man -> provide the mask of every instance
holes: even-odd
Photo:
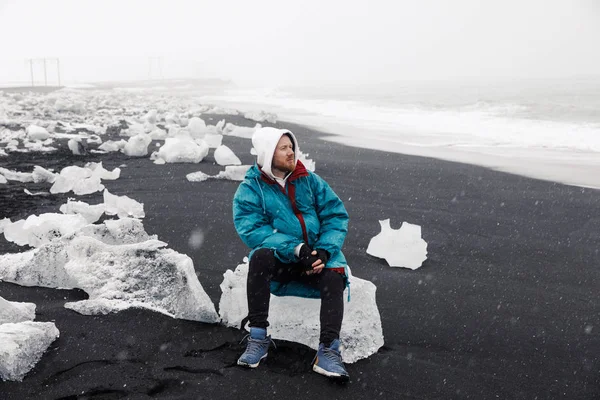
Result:
[[[247,286],[248,316],[250,332],[246,350],[238,360],[239,365],[255,368],[267,355],[271,339],[267,334],[270,294],[321,298],[320,321],[320,345],[313,364],[313,371],[335,379],[348,380],[349,376],[342,361],[339,336],[343,317],[343,292],[347,282],[347,264],[341,249],[347,233],[348,215],[342,202],[326,182],[316,174],[307,170],[298,159],[300,153],[296,137],[288,130],[267,127],[256,130],[251,141],[257,154],[257,163],[249,169],[244,180],[238,188],[233,201],[233,217],[236,230],[245,244],[251,248]]]

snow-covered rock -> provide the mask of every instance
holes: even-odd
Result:
[[[408,268],[413,270],[419,268],[427,258],[427,243],[421,238],[421,226],[403,222],[401,229],[393,229],[390,225],[390,219],[380,220],[381,232],[370,240],[366,253],[379,258],[384,258],[390,266]]]
[[[346,363],[352,363],[376,353],[384,343],[380,316],[375,297],[376,287],[373,283],[356,277],[350,276],[350,285],[352,297],[350,302],[344,302],[344,318],[340,335],[343,347],[342,357]],[[320,310],[320,300],[288,296],[282,297],[271,295],[269,314],[269,333],[273,338],[296,342],[306,345],[316,350],[319,344],[320,324],[319,320]],[[235,271],[227,270],[224,274],[224,279],[220,286],[222,293],[219,305],[220,314],[223,324],[232,327],[239,327],[242,321],[248,314],[246,291],[246,285],[248,270],[248,264],[239,264]]]
[[[241,165],[241,161],[230,148],[224,145],[221,145],[215,149],[214,153],[214,157],[217,164],[225,166],[228,165]]]
[[[18,381],[22,381],[25,375],[32,369],[55,339],[59,337],[59,332],[54,323],[50,322],[33,322],[27,321],[18,323],[6,323],[0,325],[0,376],[3,380]]]

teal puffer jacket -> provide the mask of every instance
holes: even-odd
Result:
[[[236,192],[233,202],[233,216],[235,228],[243,242],[252,250],[248,258],[259,248],[273,249],[277,258],[284,263],[291,263],[300,261],[294,254],[294,250],[300,243],[306,243],[313,249],[325,249],[331,256],[325,268],[333,268],[347,276],[347,262],[341,250],[348,230],[348,214],[341,200],[324,180],[316,174],[307,170],[302,163],[298,161],[296,168],[287,180],[285,189],[264,174],[256,164],[250,168]],[[276,295],[292,295],[315,298],[320,297],[319,291],[294,281],[288,285],[272,281],[271,292]]]

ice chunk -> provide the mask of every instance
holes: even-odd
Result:
[[[3,380],[22,381],[24,377],[35,365],[41,358],[43,354],[54,340],[59,336],[59,332],[54,323],[50,322],[33,322],[28,321],[17,323],[7,323],[0,325],[0,376]]]
[[[213,177],[216,179],[224,179],[236,181],[243,181],[248,170],[252,166],[248,165],[243,165],[239,166],[226,166],[225,171],[221,171]]]
[[[203,289],[196,276],[192,260],[187,256],[168,249],[159,249],[167,244],[156,240],[130,245],[107,245],[89,237],[83,236],[74,238],[70,244],[68,252],[70,260],[65,266],[66,271],[77,281],[77,286],[86,291],[91,297],[87,300],[65,304],[65,306],[83,314],[95,314],[113,312],[132,307],[141,307],[151,309],[178,318],[208,322],[217,322],[218,318],[212,302]]]
[[[68,147],[74,155],[86,155],[87,153],[87,146],[84,142],[83,143],[81,138],[70,138],[67,143]]]
[[[6,300],[0,296],[0,325],[6,323],[16,323],[26,321],[32,321],[35,317],[35,313],[36,305],[33,303],[17,302],[13,302]]]
[[[84,168],[76,166],[70,166],[63,168],[50,189],[50,193],[65,193],[72,190],[75,194],[80,195],[88,194],[103,190],[105,186],[101,183],[101,179],[117,179],[120,175],[120,169],[116,168],[112,171],[108,171],[102,167],[102,163],[88,163]]]
[[[166,244],[146,234],[140,222],[133,219],[125,219],[97,225],[88,225],[72,234],[25,253],[0,255],[0,279],[22,285],[64,288],[79,288],[90,294],[88,300],[64,304],[68,308],[84,314],[116,312],[131,307],[141,307],[157,311],[173,317],[213,323],[218,319],[213,303],[205,292],[196,275],[192,260],[187,256],[165,248]]]
[[[228,165],[241,165],[241,161],[234,153],[230,148],[224,145],[221,145],[215,149],[214,153],[214,157],[217,164],[225,166]]]
[[[5,168],[0,167],[0,175],[2,175],[8,180],[12,180],[19,181],[25,183],[34,181],[32,174],[33,173],[27,173],[12,171]]]
[[[200,171],[195,172],[187,174],[186,177],[188,181],[193,182],[200,182],[208,180],[208,179],[212,177]]]
[[[203,138],[210,148],[218,148],[222,143],[223,135],[220,134],[208,133]]]
[[[12,223],[12,222],[8,217],[7,219],[6,217],[1,220],[0,221],[0,233],[3,233],[6,226]]]
[[[245,119],[250,119],[258,122],[262,122],[266,121],[274,124],[275,123],[277,122],[277,115],[272,113],[270,113],[266,112],[262,110],[258,112],[248,112],[244,114]]]
[[[59,210],[64,214],[79,214],[85,218],[88,223],[93,223],[99,220],[104,212],[105,208],[104,204],[90,205],[87,203],[80,201],[75,201],[72,199],[68,199],[67,203],[60,206]]]
[[[169,112],[165,114],[164,119],[166,124],[178,124],[180,123],[179,116],[174,112]]]
[[[167,138],[167,133],[164,129],[158,128],[154,128],[149,134],[150,138],[153,140],[165,140],[166,136]]]
[[[85,164],[85,167],[91,170],[93,175],[97,176],[103,180],[115,180],[119,178],[121,170],[120,168],[115,168],[111,171],[106,170],[103,166],[101,161],[98,163],[92,162]]]
[[[367,253],[373,256],[386,259],[389,265],[393,267],[401,267],[408,268],[413,270],[419,268],[427,258],[427,244],[421,237],[421,226],[403,222],[401,228],[396,230],[391,228],[390,223],[390,218],[385,220],[380,220],[381,232],[370,240],[367,250]]]
[[[106,188],[103,193],[104,199],[105,213],[108,215],[117,215],[121,218],[128,217],[143,218],[145,215],[143,204],[136,201],[126,196],[119,196],[111,194]]]
[[[110,141],[110,140],[103,143],[97,148],[108,152],[114,152],[119,151],[124,148],[127,143],[125,140],[121,139],[120,141]]]
[[[384,343],[380,316],[375,297],[376,288],[373,283],[356,277],[350,276],[350,282],[352,301],[344,304],[344,317],[340,337],[344,348],[342,354],[345,362],[352,363],[376,353]],[[319,317],[320,313],[320,300],[288,296],[282,297],[271,295],[269,317],[269,332],[274,338],[301,343],[314,349],[318,349],[320,329]],[[220,315],[224,325],[238,328],[248,313],[246,294],[246,283],[248,271],[248,264],[239,264],[235,271],[227,270],[224,274],[224,279],[220,286],[222,293],[219,305]]]
[[[137,135],[130,138],[122,151],[129,156],[140,157],[148,155],[148,146],[152,140],[148,134],[142,133]]]
[[[316,163],[311,159],[308,159],[308,153],[304,153],[300,152],[299,159],[304,165],[306,169],[314,172],[316,167]]]
[[[186,175],[187,180],[193,182],[198,182],[205,181],[209,179],[223,179],[237,181],[243,181],[246,173],[251,166],[249,165],[243,165],[239,166],[226,166],[224,171],[220,171],[217,175],[208,175],[200,171],[192,173]]]
[[[200,118],[198,117],[192,117],[188,122],[187,128],[192,138],[203,138],[206,132],[206,125],[204,121]]]
[[[52,240],[63,236],[73,232],[82,227],[88,223],[83,216],[76,214],[72,215],[68,215],[56,213],[46,213],[38,215],[30,215],[26,220],[19,220],[5,226],[4,233],[6,240],[13,242],[20,246],[27,245],[34,247],[38,247]]]
[[[32,140],[44,140],[49,138],[50,136],[49,132],[45,128],[35,125],[31,125],[27,127],[26,131],[29,139]]]
[[[157,110],[153,109],[153,110],[148,111],[146,115],[144,116],[144,120],[151,124],[155,124],[157,120]]]
[[[169,163],[199,163],[208,155],[209,147],[202,139],[193,140],[184,136],[179,136],[172,138],[167,138],[164,145],[158,150],[158,157]]]
[[[145,129],[144,125],[137,123],[131,123],[128,129],[125,129],[121,131],[121,135],[124,135],[132,137],[140,134],[144,134],[145,133]]]
[[[226,135],[239,137],[251,139],[256,129],[262,128],[261,124],[257,123],[254,127],[243,127],[237,126],[231,123],[227,123],[223,130],[223,134]]]
[[[3,176],[5,175],[0,174],[0,184],[7,184],[8,182],[8,180]]]
[[[47,182],[52,183],[56,180],[57,174],[46,169],[40,166],[36,165],[32,173],[32,178],[35,183],[43,182]]]

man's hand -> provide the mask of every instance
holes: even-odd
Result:
[[[316,249],[311,252],[311,256],[314,261],[311,265],[313,270],[309,270],[305,273],[308,275],[321,273],[325,267],[329,257],[329,253],[322,249]]]
[[[313,251],[308,245],[305,244],[304,243],[300,249],[299,254],[300,263],[305,271],[312,271],[313,267],[312,265],[316,260],[313,254],[312,255]]]

